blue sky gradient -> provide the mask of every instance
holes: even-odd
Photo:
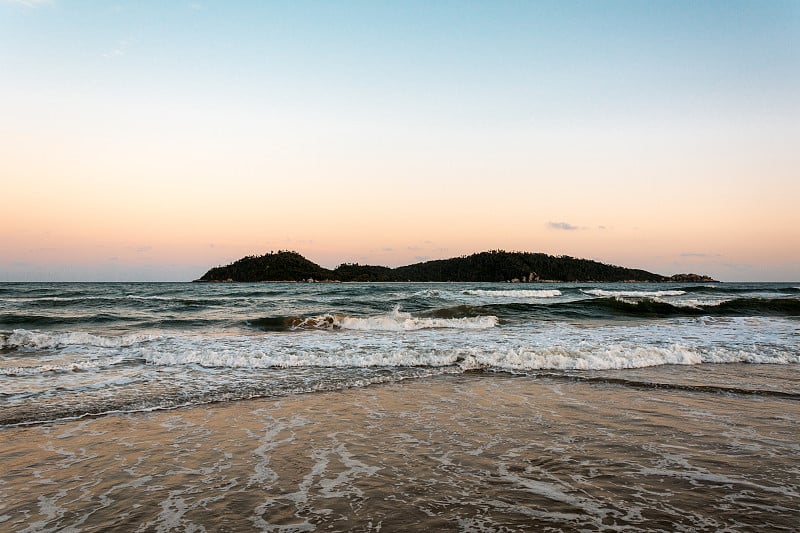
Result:
[[[0,167],[8,206],[0,215],[0,279],[192,279],[207,267],[271,249],[294,249],[327,266],[351,260],[393,265],[499,247],[587,257],[668,274],[691,269],[726,279],[800,280],[800,221],[796,209],[800,179],[800,3],[793,1],[660,2],[624,1],[600,2],[431,2],[321,1],[207,2],[0,0]]]

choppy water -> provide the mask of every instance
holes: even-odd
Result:
[[[331,390],[469,371],[516,373],[584,380],[606,380],[633,387],[667,387],[800,398],[800,284],[414,284],[345,284],[25,283],[0,285],[0,425],[25,424],[107,413],[146,410]],[[740,363],[751,363],[747,371],[726,371]],[[699,364],[710,372],[688,372]]]

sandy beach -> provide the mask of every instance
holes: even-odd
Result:
[[[793,530],[800,515],[797,430],[800,407],[794,400],[674,391],[642,390],[608,384],[476,374],[465,374],[269,400],[243,401],[167,411],[109,416],[0,431],[0,531],[82,530],[87,531],[388,531],[411,530],[484,531],[637,529],[642,530]]]

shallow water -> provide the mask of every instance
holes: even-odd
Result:
[[[462,374],[341,391],[220,404],[181,410],[110,416],[0,431],[0,459],[5,468],[0,487],[0,529],[11,531],[57,530],[206,531],[369,531],[440,530],[449,531],[599,530],[698,531],[793,531],[800,517],[800,476],[797,468],[800,403],[791,399],[679,390],[642,390],[613,383],[585,382],[566,379]]]

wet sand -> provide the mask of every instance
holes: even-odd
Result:
[[[779,398],[668,390],[644,390],[612,384],[486,374],[466,374],[275,399],[243,401],[169,411],[109,416],[30,427],[0,429],[0,531],[82,530],[87,531],[401,531],[406,530],[475,531],[574,530],[793,531],[800,522],[800,402]]]

